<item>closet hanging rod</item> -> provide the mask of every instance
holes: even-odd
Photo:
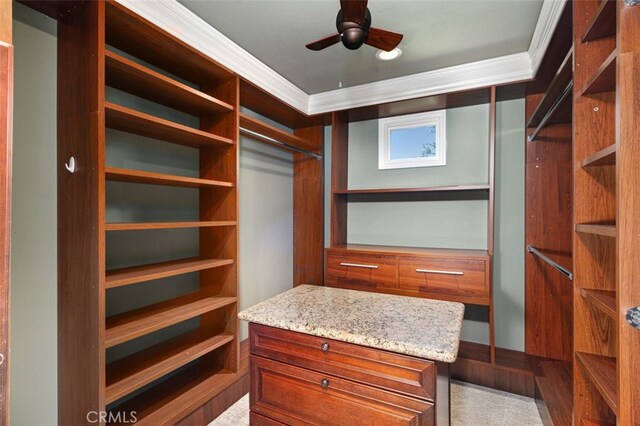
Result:
[[[544,116],[532,134],[527,137],[529,143],[537,139],[538,134],[545,126],[547,122],[569,94],[573,87],[573,81],[570,81],[566,87],[558,98],[553,104],[549,110]]]
[[[544,261],[559,271],[564,275],[571,280],[573,280],[573,273],[564,267],[547,257],[534,246],[530,244],[527,248],[527,251],[539,257]]]
[[[265,140],[272,143],[285,147],[285,148],[314,158],[318,160],[322,160],[323,156],[297,147],[262,134],[245,128],[240,126],[240,131],[246,135],[255,137],[261,140]]]

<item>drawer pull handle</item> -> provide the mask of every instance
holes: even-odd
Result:
[[[342,266],[353,267],[369,269],[377,269],[380,268],[376,265],[372,265],[360,264],[343,262],[339,264]]]
[[[464,272],[454,271],[433,270],[425,269],[416,269],[417,274],[418,273],[427,273],[436,274],[451,275],[455,275],[460,276],[464,275]]]
[[[323,379],[320,383],[323,388],[328,388],[329,386],[329,381],[327,379]]]
[[[323,344],[322,342],[321,349],[324,353],[325,352],[329,351],[330,346],[329,343],[325,342]]]

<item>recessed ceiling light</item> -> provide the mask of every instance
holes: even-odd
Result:
[[[402,53],[401,49],[397,48],[396,48],[392,50],[387,52],[388,51],[378,50],[376,53],[376,58],[383,61],[389,61],[398,58]]]

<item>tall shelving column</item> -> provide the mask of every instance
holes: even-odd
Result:
[[[640,364],[638,349],[640,345],[640,331],[626,323],[625,316],[627,309],[640,305],[640,293],[638,285],[638,207],[640,173],[637,166],[640,161],[638,142],[640,135],[637,125],[640,60],[640,8],[628,5],[623,1],[574,1],[575,82],[577,90],[574,95],[574,192],[575,202],[574,267],[575,277],[574,304],[575,313],[574,328],[574,424],[637,424],[640,420],[640,393],[634,379]]]
[[[237,306],[237,205],[239,78],[187,45],[113,1],[86,2],[59,21],[58,157],[59,237],[59,424],[85,424],[89,412],[109,412],[108,422],[127,422],[134,416],[138,424],[173,424],[236,381],[239,361]],[[199,220],[113,223],[106,220],[106,181],[192,188],[199,190]],[[198,178],[113,167],[106,163],[106,128],[199,150],[200,174]],[[137,239],[143,231],[163,236],[169,229],[199,229],[199,257],[140,264],[107,271],[107,233],[128,232],[128,238]],[[107,293],[116,288],[122,293],[140,284],[190,273],[198,273],[198,290],[159,302],[148,302],[115,315],[107,316]],[[198,118],[200,128],[191,127],[106,100],[106,86]],[[151,344],[135,340],[194,318],[189,330],[169,339],[156,334]],[[107,364],[109,350],[122,347],[129,355]]]

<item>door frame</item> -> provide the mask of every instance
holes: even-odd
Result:
[[[9,333],[10,297],[11,201],[13,110],[13,70],[12,19],[12,0],[0,0],[0,362],[0,426],[9,425]]]

